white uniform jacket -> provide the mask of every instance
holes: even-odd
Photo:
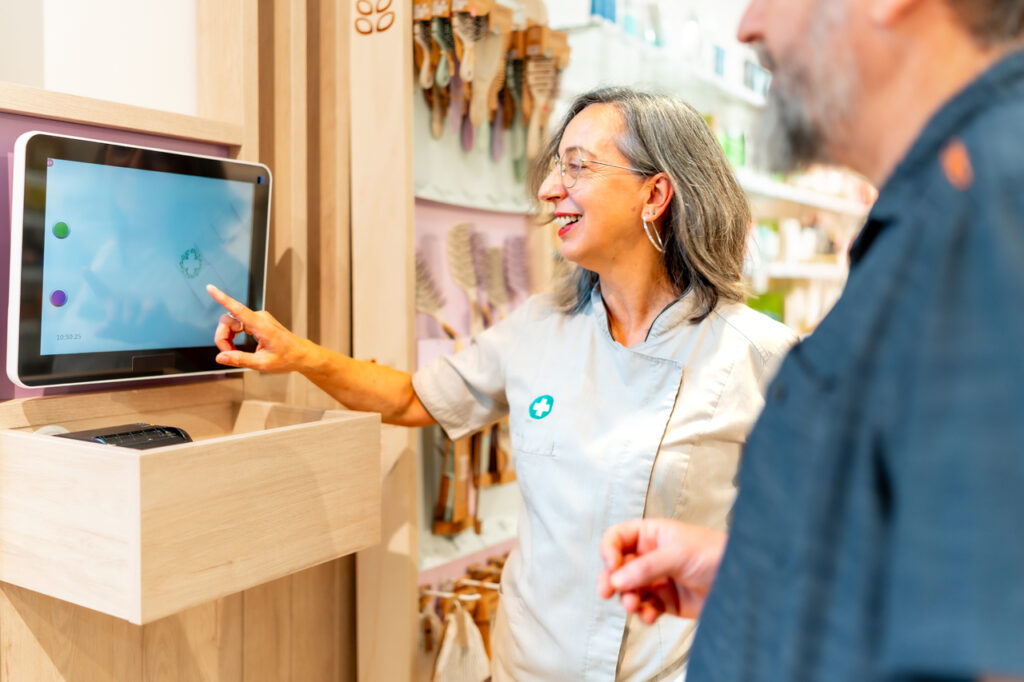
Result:
[[[734,482],[743,443],[763,405],[763,393],[772,372],[796,338],[788,328],[738,303],[722,303],[701,323],[691,324],[692,296],[683,296],[660,313],[644,342],[628,349],[613,340],[598,287],[586,309],[576,315],[558,311],[549,295],[533,297],[501,323],[481,333],[464,352],[438,359],[414,375],[413,385],[420,400],[453,440],[508,415],[515,467],[524,502],[517,545],[503,570],[501,606],[492,636],[492,665],[494,682],[540,680],[647,680],[676,676],[683,670],[696,623],[668,617],[649,627],[624,612],[617,600],[602,601],[597,594],[597,575],[603,565],[598,551],[602,532],[612,524],[638,517],[669,517],[724,530],[736,490]]]

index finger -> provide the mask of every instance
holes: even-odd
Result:
[[[641,520],[632,520],[611,526],[603,534],[601,544],[601,554],[606,566],[610,570],[614,570],[622,566],[624,556],[635,552],[639,539],[641,524]]]
[[[253,315],[253,311],[243,304],[225,293],[212,284],[207,284],[206,289],[212,298],[223,307],[234,317],[246,325],[250,326],[253,321],[250,316]]]

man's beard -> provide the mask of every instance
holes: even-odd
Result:
[[[762,44],[755,47],[762,65],[772,73],[772,81],[767,100],[767,105],[759,125],[759,136],[769,169],[774,172],[787,172],[800,169],[815,163],[835,163],[829,148],[848,131],[853,99],[855,77],[851,55],[835,40],[836,32],[846,14],[845,3],[828,0],[823,10],[812,22],[805,45],[818,48],[805,50],[803,55],[791,55],[780,67]],[[809,54],[816,54],[817,59],[809,58]]]
[[[800,169],[814,163],[827,163],[831,162],[826,146],[826,135],[821,122],[812,115],[811,107],[805,103],[808,84],[798,76],[790,77],[775,70],[767,101],[767,105],[759,123],[759,135],[770,172],[788,172]]]

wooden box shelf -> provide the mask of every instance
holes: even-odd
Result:
[[[298,407],[244,399],[241,378],[157,388],[15,400],[0,404],[0,521],[0,580],[141,625],[374,545],[380,541],[381,484],[379,415]],[[184,427],[196,442],[145,450],[134,450],[36,434],[38,427],[54,423],[73,430],[140,421]]]

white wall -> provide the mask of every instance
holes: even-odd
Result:
[[[43,23],[42,0],[0,0],[0,80],[35,87],[42,87],[43,79]]]
[[[197,25],[195,0],[0,0],[0,79],[52,90],[187,114],[195,114],[197,110]]]

